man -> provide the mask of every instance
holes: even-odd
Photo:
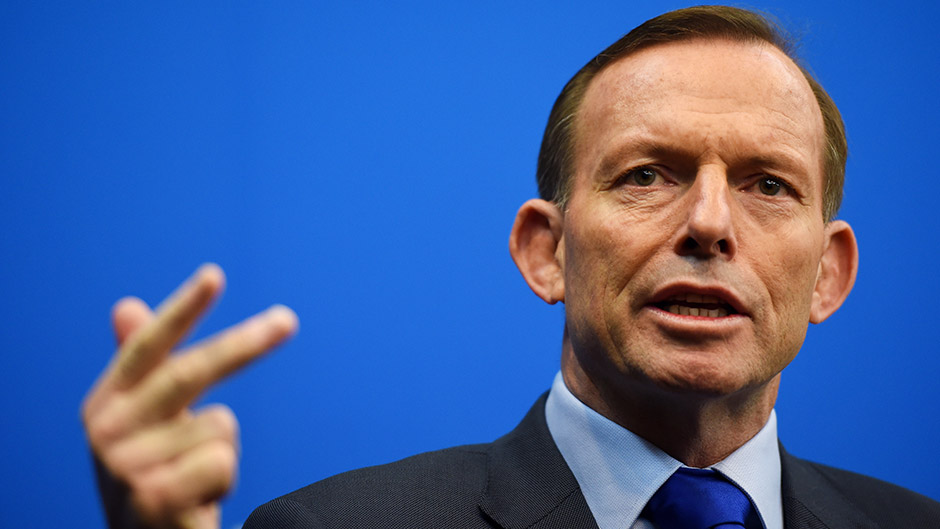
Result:
[[[671,528],[699,518],[701,527],[940,527],[940,504],[916,494],[873,479],[798,460],[778,447],[773,409],[781,372],[799,351],[809,322],[820,323],[837,310],[853,286],[857,265],[857,247],[850,225],[834,218],[840,201],[846,150],[841,118],[824,90],[787,55],[787,43],[758,15],[729,7],[699,7],[669,13],[648,21],[593,59],[568,83],[552,110],[539,159],[539,198],[520,208],[510,238],[511,254],[531,289],[547,303],[565,302],[566,314],[560,376],[513,432],[491,444],[457,447],[327,479],[259,507],[245,527],[530,527]],[[133,298],[116,304],[113,321],[121,347],[112,364],[86,400],[83,410],[112,524],[188,527],[218,526],[216,500],[230,485],[235,468],[236,420],[224,407],[193,415],[186,407],[205,387],[277,344],[297,327],[291,311],[278,306],[181,355],[168,357],[169,351],[222,287],[221,270],[207,265],[155,312]]]

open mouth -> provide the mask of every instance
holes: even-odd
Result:
[[[734,307],[720,298],[712,295],[696,294],[689,294],[674,295],[652,304],[663,311],[682,316],[695,316],[713,318],[720,318],[739,313]]]

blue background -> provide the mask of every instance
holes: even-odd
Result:
[[[507,237],[517,206],[535,194],[533,166],[550,105],[567,79],[590,57],[643,20],[683,4],[668,2],[477,2],[460,6],[425,2],[349,2],[334,6],[311,2],[6,2],[0,8],[0,219],[2,223],[0,399],[0,527],[99,526],[102,522],[78,414],[79,401],[113,351],[108,309],[121,296],[134,293],[154,305],[203,261],[219,262],[228,273],[229,291],[195,337],[205,336],[278,301],[296,309],[302,330],[290,344],[213,390],[205,400],[227,402],[241,418],[243,449],[240,483],[224,504],[224,527],[239,523],[256,505],[325,476],[443,446],[492,440],[512,427],[557,371],[563,309],[546,306],[529,291],[508,256]],[[810,330],[806,345],[784,376],[778,408],[781,438],[792,453],[891,480],[940,500],[940,420],[935,315],[926,305],[937,299],[936,143],[938,76],[937,3],[898,1],[821,6],[814,2],[758,2],[804,38],[802,52],[844,113],[851,149],[842,217],[855,225],[863,263],[855,289],[840,313]]]

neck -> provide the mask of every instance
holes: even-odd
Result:
[[[619,384],[607,383],[597,377],[592,377],[581,367],[567,343],[562,362],[562,372],[567,387],[582,402],[599,413],[655,445],[674,458],[691,467],[704,468],[721,461],[756,435],[768,420],[776,399],[779,382],[779,375],[758,388],[745,388],[730,394],[719,395],[698,393],[659,387],[650,381],[630,380]]]

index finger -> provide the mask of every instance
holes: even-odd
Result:
[[[296,314],[286,306],[277,305],[193,347],[191,351],[185,352],[159,368],[134,391],[127,405],[127,410],[133,410],[131,421],[139,425],[149,424],[174,415],[186,407],[208,387],[275,347],[295,332],[298,324]]]
[[[125,389],[136,384],[168,355],[170,351],[182,338],[221,290],[224,284],[224,272],[215,264],[204,264],[160,305],[151,321],[128,339],[119,349],[108,372],[109,381],[118,389]]]

